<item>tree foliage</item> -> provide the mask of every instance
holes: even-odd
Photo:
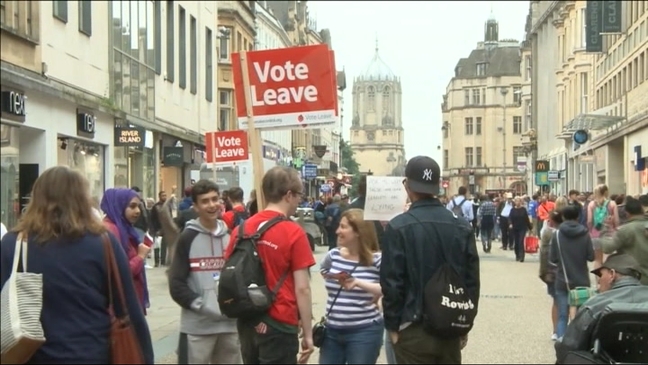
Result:
[[[358,164],[354,157],[354,153],[349,143],[348,143],[343,139],[341,139],[340,144],[341,163],[342,167],[346,169],[347,174],[353,175],[351,183],[352,187],[350,190],[349,195],[356,196],[357,187],[359,183],[360,179],[360,169]]]
[[[354,175],[359,173],[359,165],[354,157],[354,153],[350,145],[343,139],[341,139],[340,144],[341,163],[342,167],[346,169],[348,174],[352,174]]]

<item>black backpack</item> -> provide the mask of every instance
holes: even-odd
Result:
[[[433,336],[445,339],[454,339],[468,334],[473,326],[477,311],[477,307],[472,301],[466,289],[464,280],[447,259],[445,245],[449,243],[443,242],[437,235],[436,240],[441,245],[440,252],[443,263],[430,278],[423,288],[423,326],[425,331]],[[419,221],[424,228],[426,225]],[[410,213],[411,216],[419,220]]]
[[[257,242],[267,230],[282,221],[287,219],[283,216],[278,216],[268,221],[252,235],[245,235],[244,223],[239,226],[237,239],[233,251],[225,263],[220,275],[218,290],[218,300],[221,312],[227,317],[245,319],[255,318],[266,313],[274,302],[276,294],[288,275],[289,269],[284,273],[271,291],[267,286],[262,259],[258,256]]]

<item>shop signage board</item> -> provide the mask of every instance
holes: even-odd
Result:
[[[140,127],[124,126],[116,126],[114,129],[114,143],[115,147],[139,147],[141,148],[145,146],[145,129]]]
[[[592,0],[588,0],[586,4],[586,52],[590,52],[595,53],[602,52],[603,46],[602,47],[603,39],[601,34],[603,30],[603,17],[602,10],[604,1]]]
[[[232,131],[212,132],[206,133],[206,163],[229,163],[245,161],[249,160],[249,149],[247,132],[243,130],[236,130]]]
[[[334,55],[327,45],[316,45],[259,51],[244,51],[232,54],[232,63],[239,128],[248,131],[257,199],[260,209],[265,206],[265,198],[262,193],[261,184],[264,169],[263,164],[261,129],[291,129],[307,127],[322,127],[336,124],[338,119],[337,112],[337,88]]]
[[[259,129],[289,129],[300,128],[304,126],[319,127],[335,124],[338,120],[337,111],[337,84],[332,52],[327,45],[314,45],[279,49],[247,52],[249,75],[249,87],[244,88],[239,54],[232,54],[233,71],[239,128],[247,129],[247,115],[244,91],[249,91],[255,120],[255,127]]]
[[[26,100],[27,98],[24,93],[14,90],[3,89],[1,92],[0,103],[0,109],[2,117],[15,121],[20,122],[25,122],[26,112]]]
[[[622,16],[623,2],[618,0],[613,0],[609,1],[601,1],[602,5],[602,18],[601,33],[605,33],[609,34],[612,33],[617,34],[623,32],[622,21]]]
[[[88,138],[94,138],[96,129],[97,120],[95,116],[92,112],[81,109],[77,109],[77,135]]]
[[[315,179],[317,176],[317,165],[315,164],[306,164],[302,166],[302,174],[303,178],[310,180],[311,179]]]

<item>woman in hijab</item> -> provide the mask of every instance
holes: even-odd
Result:
[[[138,195],[134,190],[121,188],[119,189],[108,189],[104,194],[101,203],[101,209],[104,213],[105,217],[103,221],[106,228],[117,238],[128,257],[132,276],[136,291],[144,313],[149,306],[149,298],[145,272],[145,264],[147,256],[151,249],[149,246],[139,242],[139,235],[133,226],[142,213],[140,210],[140,200]]]

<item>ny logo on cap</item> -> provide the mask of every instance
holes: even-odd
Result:
[[[433,180],[432,179],[432,175],[433,173],[431,169],[424,169],[423,174],[423,179],[429,181]]]

